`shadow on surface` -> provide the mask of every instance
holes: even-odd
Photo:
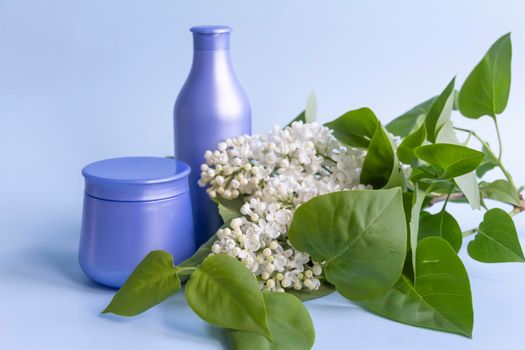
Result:
[[[69,288],[96,291],[113,291],[114,289],[97,284],[84,274],[80,267],[77,256],[79,240],[79,233],[78,225],[69,225],[58,228],[47,229],[47,233],[37,236],[38,238],[28,244],[27,247],[15,253],[12,259],[8,260],[10,265],[5,271],[18,279],[29,279],[38,283],[46,283]]]
[[[185,301],[184,290],[181,290],[179,293],[165,301],[158,306],[163,322],[177,338],[186,338],[194,342],[208,343],[216,343],[219,348],[230,349],[229,343],[226,334],[225,330],[211,325],[200,319],[191,309]]]

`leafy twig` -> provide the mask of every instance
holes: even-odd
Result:
[[[468,133],[475,137],[492,157],[495,159],[497,165],[501,170],[507,179],[510,184],[515,188],[517,188],[514,183],[512,177],[503,164],[501,160],[501,139],[499,134],[499,130],[497,128],[498,139],[500,147],[500,153],[498,157],[494,154],[490,147],[488,143],[479,136],[475,131],[468,129],[458,127],[454,127],[454,129],[460,131]],[[496,124],[497,126],[497,121]]]

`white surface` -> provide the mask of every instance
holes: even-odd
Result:
[[[459,85],[497,37],[511,30],[514,49],[513,84],[507,112],[501,118],[501,130],[504,137],[504,159],[519,185],[525,182],[523,162],[523,131],[525,124],[525,2],[484,0],[424,2],[420,1],[293,1],[271,0],[262,2],[220,1],[142,1],[0,0],[0,350],[30,349],[216,349],[225,346],[223,333],[202,323],[186,306],[181,295],[139,317],[126,320],[98,315],[114,292],[92,284],[81,272],[76,261],[83,184],[79,169],[94,160],[131,155],[167,155],[172,153],[172,106],[188,72],[191,59],[191,38],[188,28],[195,24],[222,23],[233,26],[232,47],[234,67],[252,103],[254,132],[262,132],[277,123],[285,124],[299,112],[311,91],[317,92],[320,120],[326,121],[352,109],[369,105],[385,122],[441,91],[453,75],[458,74]],[[518,349],[524,347],[525,301],[525,264],[491,265],[474,263],[468,257],[464,259],[470,272],[476,314],[474,340],[397,324],[368,313],[334,295],[308,304],[317,330],[316,349]],[[490,119],[475,122],[457,117],[458,126],[475,127],[495,145]],[[481,216],[462,208],[458,213],[465,230],[477,224]],[[525,222],[520,218],[520,235],[524,241]]]
[[[18,350],[35,349],[74,349],[78,350],[119,348],[130,349],[227,349],[226,339],[222,331],[203,322],[187,306],[182,292],[142,315],[130,319],[98,314],[109,301],[114,291],[94,284],[85,277],[77,264],[76,255],[79,228],[77,222],[65,213],[63,221],[49,222],[43,226],[38,224],[53,212],[42,208],[41,214],[32,221],[15,220],[7,227],[11,246],[0,246],[0,349]],[[386,348],[394,350],[419,349],[433,350],[452,349],[456,350],[517,349],[525,346],[523,327],[525,323],[525,264],[480,264],[466,257],[463,250],[462,255],[470,276],[475,310],[475,326],[472,340],[460,336],[412,327],[390,321],[367,312],[336,294],[306,303],[317,330],[315,349],[375,349]],[[517,220],[521,228],[525,227],[525,215]],[[522,243],[525,243],[523,228],[520,235]]]

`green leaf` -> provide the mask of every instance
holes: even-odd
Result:
[[[339,141],[348,146],[357,147],[368,148],[372,138],[376,130],[380,124],[373,111],[365,107],[356,110],[350,111],[338,118],[325,124],[326,126],[334,131],[334,135]]]
[[[517,206],[521,205],[520,204],[519,194],[512,184],[505,180],[500,179],[490,183],[484,182],[480,183],[480,189],[482,194],[484,198],[495,200]]]
[[[407,164],[411,164],[416,158],[413,151],[417,147],[422,145],[426,139],[426,134],[427,136],[425,124],[422,124],[420,128],[414,132],[403,139],[397,150],[398,157],[403,163]]]
[[[409,227],[410,231],[410,245],[412,258],[413,268],[414,272],[416,268],[416,251],[419,238],[419,225],[421,209],[426,196],[425,192],[420,190],[417,184],[414,192],[411,211],[411,215]]]
[[[415,183],[418,181],[423,189],[424,185],[437,182],[435,180],[438,176],[433,167],[429,165],[420,165],[412,168],[410,175],[410,180]]]
[[[302,121],[304,124],[306,121],[305,114],[305,110],[303,110],[300,114],[295,117],[290,123],[285,126],[286,127],[287,127],[291,126],[294,122],[298,121]]]
[[[459,141],[455,132],[453,124],[451,120],[449,120],[444,123],[441,127],[436,137],[435,143],[441,143],[452,144],[463,145]]]
[[[308,96],[305,111],[305,123],[311,123],[316,121],[317,115],[317,101],[316,97],[314,93],[312,93]]]
[[[467,273],[460,259],[450,245],[440,237],[428,237],[419,242],[417,252],[417,263],[416,274],[414,284],[403,275],[388,294],[366,302],[365,306],[374,312],[387,318],[410,325],[455,333],[471,337],[473,324],[473,316],[472,301],[469,281]]]
[[[198,267],[208,256],[211,252],[211,248],[214,242],[218,239],[215,233],[205,243],[201,245],[193,255],[185,260],[179,264],[179,267]]]
[[[397,188],[388,190],[362,190],[336,192],[316,197],[301,205],[294,214],[288,233],[289,240],[296,249],[308,253],[317,261],[325,261],[325,275],[328,281],[335,286],[336,290],[348,299],[355,300],[367,299],[384,293],[389,290],[399,277],[404,263],[407,245],[407,231],[401,190]]]
[[[454,90],[453,103],[453,109],[454,111],[458,111],[459,109],[459,92],[458,90]]]
[[[212,199],[217,205],[225,207],[223,209],[228,216],[231,211],[232,212],[240,214],[237,216],[242,216],[240,213],[240,209],[242,206],[246,201],[245,197],[243,196],[239,196],[238,198],[234,199],[225,199],[221,197],[217,197]],[[226,222],[226,219],[225,221],[223,217],[223,221]]]
[[[437,97],[432,97],[396,118],[386,125],[386,129],[391,133],[397,136],[405,137],[411,133],[417,126],[419,121],[425,118],[426,115]]]
[[[446,211],[441,211],[438,213],[433,215],[425,211],[424,210],[421,214],[419,226],[419,239],[436,236],[445,239],[452,247],[457,253],[462,246],[462,232],[460,226],[452,215]]]
[[[491,47],[486,54],[466,79],[459,93],[459,107],[460,111],[464,116],[477,119],[484,115],[495,117],[503,112],[507,104],[509,96],[511,80],[511,69],[512,47],[510,32],[497,40]]]
[[[411,252],[411,232],[410,234],[411,227],[410,227],[413,205],[415,198],[414,192],[403,192],[402,195],[404,212],[405,214],[406,225],[408,229],[407,250],[407,254],[405,258],[404,266],[402,272],[404,275],[405,273],[413,279],[413,264]],[[416,188],[419,187],[419,184],[415,184]]]
[[[455,177],[454,181],[459,188],[460,188],[462,192],[465,196],[472,209],[479,210],[482,203],[480,195],[479,188],[476,177],[474,171],[466,174]]]
[[[476,170],[476,175],[480,178],[481,178],[489,171],[493,169],[498,166],[498,161],[494,154],[484,146],[482,148],[482,152],[485,153],[485,157],[483,161],[480,165]]]
[[[445,195],[451,191],[451,187],[453,192],[455,190],[460,191],[452,180],[437,180],[433,181],[431,180],[428,182],[420,182],[419,185],[420,188],[426,191],[428,191],[434,194],[440,194]],[[427,197],[427,201],[431,201],[431,197]]]
[[[364,161],[360,177],[361,184],[371,185],[375,188],[390,188],[398,186],[404,186],[404,176],[396,154],[395,154],[392,142],[386,133],[381,125],[376,130],[368,148],[368,151]]]
[[[504,262],[525,262],[525,259],[519,241],[514,223],[511,217],[504,211],[498,208],[494,208],[486,212],[483,220],[479,227],[478,232],[474,239],[468,245],[468,253],[472,258],[481,262],[491,263]]]
[[[433,166],[438,167],[440,171],[439,178],[442,179],[446,179],[456,177],[470,172],[476,169],[483,159],[484,155],[483,153],[461,145],[439,143],[441,144],[436,144],[421,146],[415,149],[414,152],[417,157]]]
[[[268,327],[266,310],[264,300],[255,277],[241,262],[234,258],[223,254],[208,256],[192,275],[186,286],[186,298],[189,305],[198,316],[210,323],[220,327],[238,330],[258,333],[271,340],[273,335]]]
[[[264,292],[263,295],[268,314],[269,327],[273,336],[273,341],[270,341],[264,337],[256,333],[237,331],[229,331],[228,336],[233,349],[243,350],[247,349],[254,350],[304,350],[311,349],[315,340],[315,335],[314,326],[307,309],[297,298],[287,293]]]
[[[138,265],[123,285],[114,296],[110,303],[102,313],[112,313],[123,316],[133,316],[141,313],[158,304],[181,289],[181,283],[177,275],[179,269],[173,266],[173,258],[169,253],[158,250],[149,253]]]
[[[428,141],[435,142],[440,129],[446,122],[450,120],[450,116],[452,111],[454,100],[454,90],[455,78],[453,78],[442,92],[433,103],[428,112],[425,119],[425,122]]]
[[[330,294],[335,291],[334,286],[327,282],[321,280],[321,284],[319,289],[313,291],[307,290],[298,290],[292,289],[285,291],[295,296],[300,300],[305,301],[310,300],[322,297]]]
[[[317,102],[315,94],[311,93],[308,98],[305,109],[296,117],[288,124],[287,123],[286,127],[292,126],[293,122],[299,121],[301,121],[304,123],[310,123],[315,121],[316,120],[317,108]]]
[[[220,216],[225,224],[229,225],[230,222],[235,218],[242,217],[243,215],[238,211],[227,207],[221,204],[219,204],[218,208]]]
[[[476,210],[480,209],[481,201],[479,188],[477,180],[474,171],[466,174],[455,177],[454,181],[459,188],[465,196],[472,209]],[[455,132],[451,121],[446,121],[443,125],[440,130],[436,139],[436,143],[460,144]]]

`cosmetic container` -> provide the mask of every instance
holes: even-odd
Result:
[[[190,166],[180,160],[152,157],[127,157],[99,161],[86,166],[82,171],[85,181],[85,188],[79,254],[80,265],[85,273],[98,283],[117,288],[121,286],[139,262],[152,250],[164,250],[173,255],[175,264],[192,255],[196,248],[188,179],[190,172]]]

